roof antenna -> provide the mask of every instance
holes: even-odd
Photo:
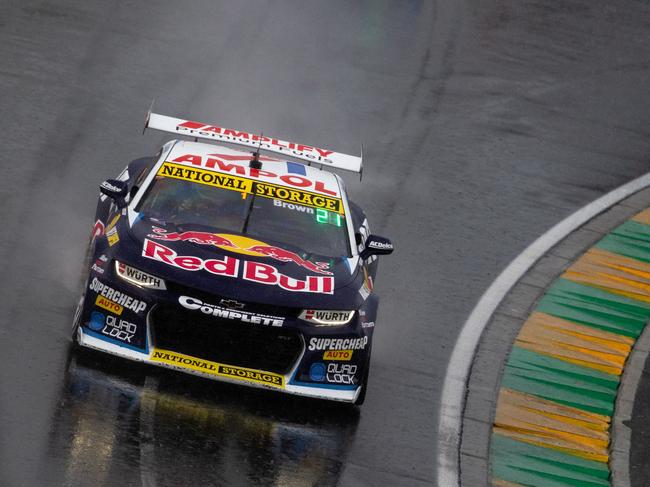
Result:
[[[263,136],[263,132],[262,132],[259,137],[259,142],[257,150],[253,153],[253,158],[250,160],[249,167],[253,169],[257,169],[258,170],[262,168],[262,165],[260,159],[259,160],[260,154],[260,149]]]

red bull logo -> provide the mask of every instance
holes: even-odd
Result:
[[[175,232],[167,232],[164,228],[153,227],[153,233],[148,236],[154,239],[166,241],[187,241],[202,245],[213,245],[232,252],[261,257],[267,257],[282,262],[291,262],[312,272],[332,276],[332,272],[328,271],[329,263],[325,262],[312,262],[295,253],[279,247],[269,245],[263,242],[243,236],[226,234],[217,234],[197,231]]]
[[[309,275],[303,280],[294,278],[283,274],[273,266],[258,262],[240,260],[231,256],[225,256],[222,260],[216,259],[203,259],[199,257],[178,255],[175,251],[157,242],[145,239],[142,253],[143,257],[155,260],[186,271],[204,271],[219,276],[234,278],[240,278],[260,284],[278,286],[286,291],[315,293],[334,294],[334,276],[319,276]]]
[[[220,235],[207,232],[194,231],[178,232],[167,232],[165,229],[157,227],[153,227],[154,234],[149,235],[150,238],[167,241],[187,241],[198,244],[205,245],[214,245],[220,247],[230,247],[235,248],[236,246],[231,240]]]
[[[278,247],[266,245],[258,245],[248,248],[247,250],[258,253],[276,260],[284,262],[292,262],[313,272],[328,275],[333,274],[325,269],[329,268],[329,264],[325,262],[316,262],[316,263],[303,259],[296,253]]]

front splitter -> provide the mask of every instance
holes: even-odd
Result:
[[[292,373],[282,376],[277,376],[282,378],[281,385],[261,382],[259,374],[276,375],[260,371],[250,371],[258,374],[254,378],[230,377],[215,372],[213,367],[203,367],[204,371],[198,366],[179,364],[171,361],[155,360],[156,349],[146,352],[139,352],[90,335],[80,328],[77,337],[78,344],[83,347],[100,351],[131,360],[171,369],[217,381],[276,391],[296,395],[313,398],[352,403],[356,400],[362,388],[344,390],[313,385],[308,386],[291,383]],[[201,362],[219,367],[223,365],[196,359],[196,363]]]

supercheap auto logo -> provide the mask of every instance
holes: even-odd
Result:
[[[280,388],[284,388],[284,377],[274,373],[225,365],[161,349],[157,349],[152,352],[151,360],[201,372],[217,376],[225,377]]]
[[[98,294],[95,303],[95,304],[118,315],[120,315],[125,307],[136,313],[145,311],[147,304],[143,301],[133,298],[122,292],[116,290],[100,281],[94,277],[88,288]]]
[[[368,336],[356,338],[326,338],[312,337],[309,342],[308,349],[310,351],[322,351],[335,350],[346,351],[361,350],[365,349],[368,342]]]
[[[353,350],[326,350],[323,355],[323,360],[332,361],[351,361],[353,354]]]

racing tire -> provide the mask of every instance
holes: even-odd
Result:
[[[365,368],[363,376],[361,383],[361,391],[354,403],[355,406],[360,406],[364,403],[366,396],[370,366],[371,350],[369,350]]]
[[[85,291],[80,298],[79,302],[75,310],[75,315],[74,313],[71,335],[72,342],[76,345],[78,342],[78,332],[80,325],[82,311],[85,299]]]

